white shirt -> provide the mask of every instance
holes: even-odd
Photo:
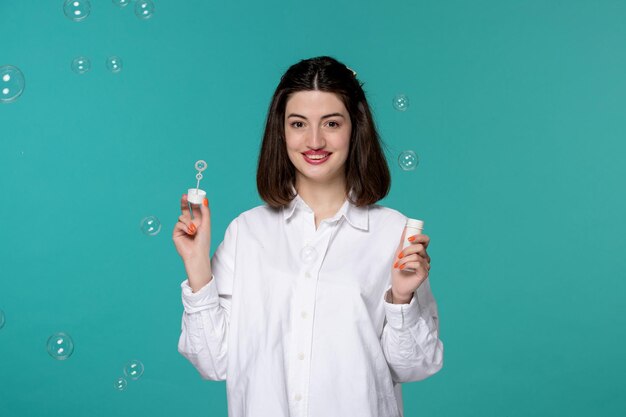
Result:
[[[184,309],[178,349],[197,369],[204,379],[226,380],[229,417],[248,417],[397,417],[403,415],[400,383],[424,379],[440,370],[443,362],[443,345],[440,339],[437,307],[431,291],[428,279],[421,284],[409,304],[390,304],[384,298],[391,285],[391,270],[407,218],[398,211],[377,205],[358,208],[347,200],[334,217],[322,221],[316,230],[313,210],[298,195],[289,205],[277,210],[266,206],[259,206],[243,213],[231,222],[211,261],[213,279],[195,294],[186,280],[181,283]]]

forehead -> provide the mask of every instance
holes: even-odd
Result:
[[[347,113],[347,111],[340,97],[334,93],[315,90],[311,91],[300,91],[292,94],[287,101],[286,106],[286,115],[288,116],[292,111],[300,114],[307,113],[311,115],[322,114],[326,114],[330,112]]]

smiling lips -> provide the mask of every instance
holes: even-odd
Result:
[[[326,161],[331,154],[330,152],[308,151],[303,153],[303,154],[305,161],[311,164],[315,165],[320,164]]]

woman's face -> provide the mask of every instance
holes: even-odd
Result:
[[[320,183],[330,183],[344,178],[344,164],[347,158],[352,127],[350,117],[347,110],[339,97],[333,93],[318,91],[300,91],[291,95],[286,104],[285,119],[284,126],[288,155],[296,170],[296,179],[299,184],[304,180]]]

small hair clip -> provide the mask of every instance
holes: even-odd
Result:
[[[354,77],[358,76],[357,75],[357,74],[354,70],[349,67],[346,66],[346,68],[352,72]]]

